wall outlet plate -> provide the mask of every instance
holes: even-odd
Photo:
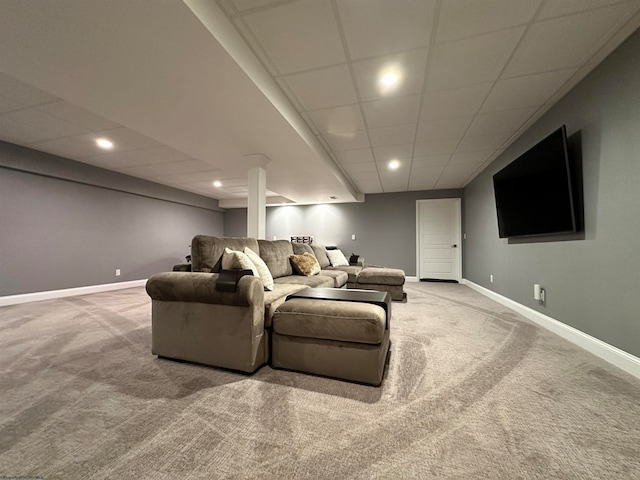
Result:
[[[116,269],[115,272],[115,276],[119,276],[121,275],[121,271],[120,269]]]

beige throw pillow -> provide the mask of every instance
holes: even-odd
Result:
[[[326,252],[332,266],[349,266],[349,263],[343,253],[338,249],[334,250],[327,250]]]
[[[222,269],[226,270],[235,269],[244,269],[251,270],[256,277],[260,277],[258,270],[254,264],[246,254],[240,251],[236,251],[226,248],[222,257]]]
[[[263,259],[256,253],[248,247],[244,247],[244,252],[253,263],[257,269],[259,278],[262,280],[265,290],[272,291],[274,290],[274,281],[271,273]]]
[[[320,273],[320,266],[316,258],[312,254],[308,253],[304,253],[303,255],[290,255],[290,259],[293,267],[297,274],[307,276],[311,276],[316,275]]]

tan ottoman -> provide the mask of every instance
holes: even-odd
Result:
[[[382,307],[374,304],[346,301],[303,298],[293,298],[280,305],[274,314],[272,322],[273,329],[272,344],[272,367],[293,370],[374,385],[381,385],[389,344],[389,332],[387,314]]]
[[[365,289],[381,291],[390,293],[392,299],[398,301],[403,300],[404,296],[403,288],[405,281],[405,274],[403,270],[390,268],[378,267],[366,267],[358,274],[356,283],[348,283],[347,288]]]

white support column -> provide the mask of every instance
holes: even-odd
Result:
[[[248,175],[248,184],[249,188],[248,195],[247,228],[247,236],[251,238],[261,239],[265,239],[266,231],[266,171],[264,167],[257,166],[249,168]]]

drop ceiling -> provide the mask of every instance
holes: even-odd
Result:
[[[217,0],[110,0],[57,0],[53,2],[0,1],[0,139],[221,200],[221,207],[241,206],[247,199],[247,171],[258,164],[267,170],[267,194],[271,201],[307,203],[362,200],[362,194],[464,187],[525,130],[640,26],[640,0]],[[391,70],[399,76],[395,87],[381,85],[380,76]],[[99,150],[94,143],[99,136],[113,140],[112,151]],[[391,159],[400,165],[394,171],[387,168]]]

